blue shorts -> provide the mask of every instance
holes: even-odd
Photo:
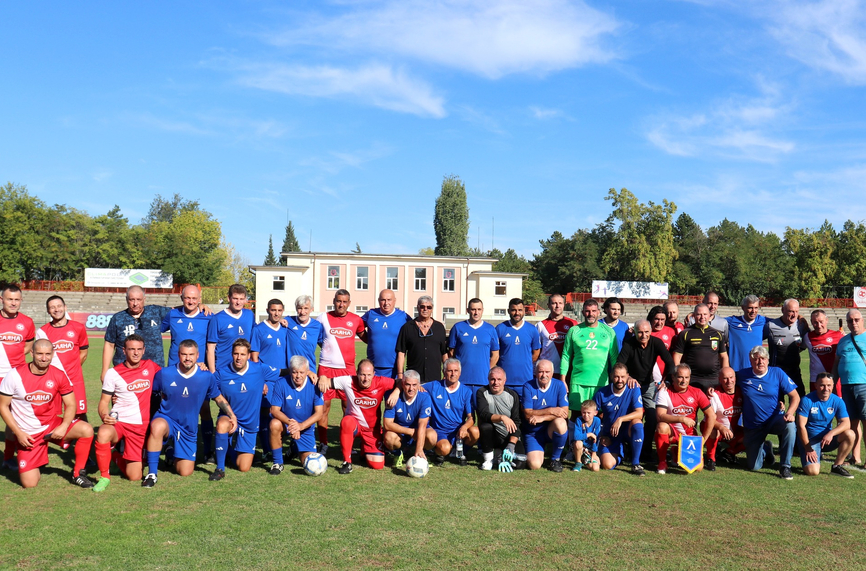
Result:
[[[584,440],[578,441],[583,443],[584,450],[591,452],[598,452],[598,437],[591,442],[589,442]]]
[[[169,417],[160,413],[156,413],[151,422],[157,418],[161,418],[167,422],[169,429],[167,439],[173,442],[175,459],[195,461],[196,457],[197,441],[198,437],[197,432],[191,433],[186,431],[175,421]]]
[[[821,442],[823,437],[826,432],[813,436],[809,442],[811,449],[816,452],[818,461],[820,463],[824,451],[828,452],[836,450],[839,446],[838,437],[834,436],[830,444],[821,449]],[[808,449],[804,450],[801,445],[801,461],[803,466],[810,464],[807,461],[806,456]]]
[[[611,442],[606,446],[599,443],[599,454],[611,454],[619,458],[623,457],[623,444],[630,441],[628,433],[627,427],[620,427],[620,431],[618,436],[614,437],[608,433],[606,435],[603,431],[599,436],[599,440],[606,437]]]
[[[408,435],[404,434],[400,434],[401,448],[404,448],[408,450],[414,449],[415,443],[416,442],[413,436]]]
[[[434,428],[436,435],[436,441],[437,443],[442,440],[448,440],[451,445],[453,446],[459,434],[459,426],[449,431],[446,429]]]
[[[524,432],[523,437],[526,452],[544,451],[544,446],[553,440],[548,435],[548,423],[537,425],[537,430],[530,432]]]
[[[237,454],[254,454],[258,433],[257,427],[244,427],[238,426],[238,427],[234,435],[234,441],[233,448]]]
[[[300,439],[291,441],[293,450],[299,454],[306,452],[316,452],[316,447],[315,443],[316,437],[315,432],[316,424],[314,424],[300,432]]]
[[[852,425],[855,421],[866,420],[866,384],[841,384],[842,397],[847,409]]]

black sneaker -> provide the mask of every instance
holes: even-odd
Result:
[[[846,478],[851,479],[855,478],[847,470],[844,466],[840,465],[833,465],[830,470],[831,474],[834,474]]]
[[[643,467],[639,464],[634,464],[631,469],[631,473],[634,475],[640,476],[644,476],[645,475],[645,471]]]
[[[86,475],[84,470],[82,469],[77,477],[72,478],[72,483],[82,488],[86,489],[90,489],[94,487],[94,482],[89,479]]]
[[[780,478],[787,480],[793,480],[792,472],[790,467],[786,466],[782,466],[779,471]]]
[[[713,460],[707,460],[705,463],[705,469],[709,471],[713,471],[713,473],[716,469],[716,462]]]
[[[274,463],[268,472],[271,475],[279,475],[283,472],[284,468],[284,464],[278,464]]]
[[[468,464],[468,460],[466,456],[464,455],[465,456],[461,456],[458,460],[458,464],[461,466],[467,466]]]
[[[738,463],[736,456],[727,450],[719,453],[719,461],[729,464],[734,465]]]
[[[208,456],[207,456],[204,461],[205,464],[210,465],[216,464],[216,460],[214,455],[212,454]]]
[[[445,460],[445,456],[439,455],[435,455],[434,460],[434,465],[438,467],[442,467],[444,464]]]
[[[560,473],[564,470],[560,459],[551,459],[549,466],[549,470],[556,473]]]
[[[341,466],[336,470],[340,474],[347,474],[351,473],[353,469],[353,465],[351,463],[347,462],[343,462]]]
[[[158,479],[156,474],[150,472],[142,481],[141,486],[145,488],[153,488],[157,482]]]
[[[213,473],[209,476],[209,481],[218,481],[222,480],[225,476],[225,474],[224,470],[219,469],[215,469]]]

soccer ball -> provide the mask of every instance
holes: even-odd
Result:
[[[406,464],[406,471],[409,476],[415,478],[421,478],[427,475],[429,470],[429,465],[427,460],[418,456],[412,456]]]
[[[328,466],[326,458],[322,455],[318,453],[310,453],[304,461],[303,468],[306,474],[313,476],[319,476],[323,474],[327,471]]]

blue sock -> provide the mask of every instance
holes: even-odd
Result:
[[[631,425],[631,440],[632,462],[632,466],[640,464],[640,456],[642,449],[644,437],[644,425],[640,423]]]
[[[158,451],[147,451],[148,469],[149,473],[157,474],[158,470],[159,458],[161,451],[157,450]]]
[[[226,458],[228,450],[228,445],[229,437],[228,433],[217,433],[215,437],[216,447],[216,465],[218,470],[225,470]]]
[[[206,458],[211,456],[213,452],[214,426],[213,419],[209,420],[201,420],[200,429],[202,435],[203,451]]]
[[[560,434],[554,431],[552,435],[553,450],[551,457],[554,460],[558,460],[560,459],[566,443],[568,435],[568,433]]]
[[[283,447],[279,445],[279,447],[272,449],[273,461],[274,464],[284,464],[283,453]]]

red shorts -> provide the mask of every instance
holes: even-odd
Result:
[[[332,380],[338,377],[348,376],[351,377],[354,373],[349,369],[334,369],[324,366],[320,366],[317,373],[320,376],[325,376]],[[327,402],[336,398],[344,399],[345,397],[337,391],[333,389],[328,389],[323,395],[323,400]]]
[[[125,439],[125,443],[123,455],[123,459],[129,462],[142,462],[142,452],[145,440],[145,436],[147,431],[147,425],[140,425],[118,422],[113,425],[119,438]]]
[[[383,450],[381,435],[372,429],[365,429],[359,426],[357,427],[355,435],[361,438],[362,442],[361,450],[365,454],[381,454]]]
[[[87,413],[87,403],[86,390],[83,382],[78,383],[73,383],[73,388],[76,410],[76,415]]]
[[[31,436],[35,443],[32,447],[28,449],[18,448],[17,453],[19,472],[25,472],[39,468],[48,463],[48,441],[45,440],[45,436],[53,431],[62,424],[62,417],[56,417],[49,425],[46,429],[39,433]],[[70,428],[79,420],[75,418],[70,425]],[[52,439],[53,442],[58,443],[62,441]]]

